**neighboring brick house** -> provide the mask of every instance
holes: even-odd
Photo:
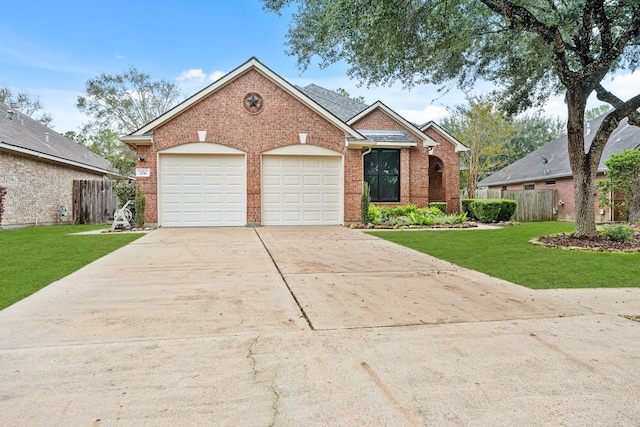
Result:
[[[560,221],[575,221],[575,206],[573,177],[569,162],[567,143],[567,135],[558,138],[479,182],[479,187],[487,187],[491,189],[516,190],[526,190],[553,189],[557,190],[557,207],[556,218]],[[629,125],[626,117],[613,132],[606,145],[598,167],[596,182],[604,178],[607,169],[604,163],[611,154],[618,154],[631,149],[640,149],[640,127]],[[599,208],[598,203],[598,196],[594,188],[593,204],[596,221],[605,222],[616,220],[615,213],[608,208]],[[606,114],[587,122],[585,129],[585,143],[588,149],[596,133]]]
[[[137,131],[120,139],[137,150],[137,183],[144,188],[147,200],[145,222],[165,226],[322,225],[333,225],[360,221],[360,202],[363,180],[370,181],[373,203],[396,204],[414,203],[423,207],[430,201],[447,201],[450,212],[459,210],[459,153],[467,149],[434,124],[426,124],[422,131],[379,102],[369,106],[312,84],[304,88],[293,86],[252,57],[244,64]]]
[[[0,185],[7,188],[4,200],[4,211],[0,225],[6,227],[60,223],[59,206],[66,206],[67,216],[61,219],[66,223],[73,222],[72,213],[72,192],[74,180],[101,180],[108,172],[109,162],[101,157],[5,104],[0,103],[2,114],[0,118]]]

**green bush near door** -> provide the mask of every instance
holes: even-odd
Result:
[[[513,216],[517,208],[517,201],[508,199],[462,199],[461,202],[463,212],[465,212],[470,219],[474,219],[486,223],[491,223],[501,221],[509,221]]]
[[[430,202],[428,205],[429,208],[436,208],[440,210],[441,212],[446,213],[447,209],[447,203],[445,202]]]

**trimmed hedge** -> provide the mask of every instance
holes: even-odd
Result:
[[[489,223],[496,222],[500,213],[502,207],[502,203],[500,199],[475,199],[471,206],[473,210],[475,217],[480,221],[485,223]]]
[[[502,203],[501,209],[498,217],[498,221],[509,221],[514,215],[517,208],[517,201],[508,199],[501,199]]]
[[[446,213],[447,207],[447,203],[445,202],[430,202],[428,205],[429,208],[435,208],[439,209],[442,213]]]
[[[468,219],[477,219],[475,216],[471,205],[476,200],[474,199],[462,199],[461,202],[462,212],[467,214]]]
[[[485,223],[491,223],[501,221],[509,221],[516,211],[517,203],[515,200],[505,199],[462,199],[461,204],[463,212],[466,212],[468,217]]]

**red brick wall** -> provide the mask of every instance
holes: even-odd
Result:
[[[362,192],[363,178],[363,161],[361,153],[359,149],[348,149],[344,159],[345,175],[345,185],[344,218],[345,222],[361,222],[360,201]]]
[[[299,144],[299,133],[308,133],[307,145],[316,145],[344,154],[347,173],[345,173],[345,221],[353,220],[354,215],[352,199],[357,192],[358,213],[362,176],[362,167],[358,150],[359,167],[355,165],[352,152],[346,149],[344,132],[336,127],[255,70],[250,70],[178,116],[153,131],[153,147],[138,146],[137,155],[146,157],[147,161],[137,166],[151,169],[151,177],[137,180],[145,190],[147,198],[146,222],[158,223],[157,200],[157,152],[167,148],[198,141],[198,130],[207,130],[206,142],[218,143],[247,152],[247,222],[261,222],[260,173],[261,152],[288,145]],[[258,92],[265,102],[260,114],[251,114],[243,107],[243,99],[248,92]],[[354,187],[356,178],[347,174],[358,173],[358,191]]]
[[[445,201],[447,202],[447,213],[459,212],[460,208],[460,153],[455,152],[456,146],[449,141],[434,129],[430,128],[425,133],[439,144],[433,150],[432,155],[438,157],[443,162],[443,170],[442,175]]]

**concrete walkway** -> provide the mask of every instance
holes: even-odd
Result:
[[[640,325],[617,314],[640,314],[640,290],[533,291],[459,267],[353,230],[337,227],[307,228],[159,229],[0,312],[0,425],[231,425],[235,426],[396,425],[508,426],[517,425],[634,426],[640,424]]]

